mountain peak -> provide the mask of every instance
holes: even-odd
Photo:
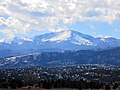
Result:
[[[102,49],[107,49],[108,47],[110,48],[120,46],[120,40],[115,38],[111,38],[107,37],[108,38],[103,37],[97,38],[98,37],[93,37],[89,35],[83,34],[79,32],[71,30],[65,30],[63,31],[48,33],[42,35],[38,35],[32,38],[20,38],[16,37],[10,42],[12,43],[6,43],[6,41],[2,40],[0,43],[0,50],[1,50],[5,49],[5,53],[7,52],[9,55],[13,55],[26,54],[33,52],[45,52],[62,51],[68,50],[73,51],[81,50]],[[10,53],[12,52],[12,54],[9,54]],[[4,54],[6,55],[8,54]]]
[[[57,41],[58,42],[68,40],[71,36],[71,31],[69,30],[63,30],[65,31],[55,32],[56,35],[48,39],[44,39],[43,37],[42,42],[47,42],[48,41],[52,42]]]

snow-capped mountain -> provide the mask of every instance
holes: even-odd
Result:
[[[18,55],[32,53],[41,52],[46,51],[44,52],[63,51],[68,50],[72,51],[83,50],[104,49],[120,46],[120,39],[118,39],[111,37],[93,37],[89,35],[86,35],[76,31],[65,30],[63,31],[57,32],[47,33],[43,35],[38,35],[31,38],[21,38],[15,37],[12,41],[2,40],[0,42],[0,57],[2,57]]]

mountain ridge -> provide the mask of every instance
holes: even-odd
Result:
[[[56,52],[43,52],[28,54],[20,56],[15,56],[11,57],[3,58],[0,59],[0,67],[21,67],[38,66],[50,66],[54,67],[59,66],[68,66],[75,65],[90,64],[105,65],[109,65],[120,66],[120,47],[117,47],[113,48],[105,50],[99,50],[95,51],[91,50],[86,50],[74,51],[76,52],[72,51],[68,51]]]
[[[116,47],[120,46],[120,39],[118,39],[111,37],[93,37],[89,35],[83,34],[79,32],[71,30],[63,30],[65,31],[58,32],[46,33],[46,34],[34,36],[33,38],[21,38],[15,37],[12,41],[8,43],[4,42],[0,42],[0,54],[5,53],[7,54],[5,55],[3,55],[4,57],[11,56],[27,54],[31,53],[42,52],[50,52],[57,51],[55,52],[70,50],[70,51],[87,50],[91,50],[104,49]],[[2,56],[0,56],[1,59],[2,57]],[[5,52],[2,52],[3,51]]]

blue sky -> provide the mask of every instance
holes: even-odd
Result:
[[[100,35],[105,36],[109,36],[114,37],[120,39],[120,22],[119,21],[115,22],[114,22],[110,24],[106,22],[91,21],[85,21],[81,22],[79,21],[75,23],[69,26],[68,25],[69,30],[73,30],[86,34],[94,36],[102,36]],[[29,32],[24,35],[24,34],[19,35],[18,33],[16,36],[21,37],[19,36],[26,37],[32,37],[36,35],[45,34],[43,33],[48,33],[51,31],[47,30],[40,31],[36,30],[33,30]],[[1,35],[1,38],[4,38],[5,36],[6,35]]]
[[[110,24],[106,22],[91,21],[86,21],[82,22],[77,22],[71,26],[69,27],[74,30],[79,31],[82,33],[94,36],[98,36],[102,35],[105,36],[109,36],[113,37],[118,38],[120,39],[120,21],[114,22]]]
[[[7,38],[11,39],[15,37],[15,36],[20,37],[31,37],[36,35],[43,34],[49,32],[56,32],[64,30],[75,30],[85,34],[88,34],[94,36],[109,36],[113,37],[118,38],[120,39],[120,0],[41,0],[2,0],[0,4],[0,39],[4,39]]]

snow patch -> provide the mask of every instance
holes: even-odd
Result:
[[[24,63],[27,63],[29,61],[25,60]]]
[[[57,34],[56,36],[49,39],[42,39],[42,42],[47,42],[48,41],[52,42],[59,41],[57,42],[62,41],[64,41],[70,38],[71,36],[71,31],[66,30],[64,31],[63,31]]]
[[[78,42],[73,42],[74,44],[83,45],[93,45],[92,42],[91,42],[88,40],[83,38],[78,35],[75,35],[75,40]]]
[[[3,43],[4,41],[4,39],[0,39],[0,43]]]
[[[100,40],[106,42],[104,41],[108,38],[112,38],[110,36],[106,36],[100,35],[94,38],[99,38]]]
[[[23,42],[19,42],[18,45],[21,45],[22,43]]]
[[[28,38],[21,38],[22,40],[27,41],[34,41],[32,39]]]
[[[10,39],[2,39],[1,38],[0,43],[4,43],[11,44],[12,42],[12,40]]]

